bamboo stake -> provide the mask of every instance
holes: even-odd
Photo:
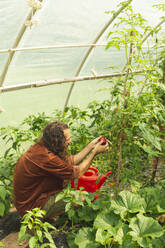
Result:
[[[128,67],[127,72],[124,83],[124,89],[123,96],[125,99],[124,107],[125,105],[126,107],[126,96],[130,93],[128,92],[127,91],[127,84],[128,76],[130,73],[130,67],[129,69]],[[127,66],[131,65],[133,56],[133,45],[131,42],[129,50],[129,56]],[[131,30],[130,36],[134,36],[134,32],[132,31]],[[127,47],[126,48],[127,50]]]
[[[151,185],[154,185],[155,181],[156,175],[158,171],[159,159],[160,161],[159,157],[153,157],[152,162],[152,171],[151,182],[150,180]],[[164,85],[165,83],[165,58],[163,61],[163,69],[162,67],[163,71],[163,75],[162,80]],[[164,131],[162,130],[165,130],[165,126],[163,126],[159,125],[159,131],[160,133]],[[164,136],[162,135],[159,137],[162,139],[164,139]],[[163,99],[163,104],[165,104],[165,102],[163,98],[162,101]]]
[[[117,170],[116,181],[116,185],[118,189],[119,187],[120,179],[120,175],[122,168],[122,137],[120,137],[119,150],[119,154],[118,165]]]
[[[163,65],[163,81],[162,79],[164,85],[165,83],[165,60],[164,58]]]
[[[65,48],[73,48],[88,47],[92,47],[90,46],[97,47],[102,47],[108,45],[105,43],[99,44],[95,43],[97,44],[75,44],[69,45],[71,44],[65,45],[54,45],[50,46],[50,45],[45,46],[31,47],[24,47],[20,48],[22,47],[4,49],[0,50],[0,53],[7,53],[21,51],[38,50],[56,49]],[[159,46],[156,48],[164,48],[165,46],[163,45]],[[144,48],[149,46],[143,46]],[[125,47],[123,46],[121,45],[121,47]],[[153,46],[150,47],[153,48]]]
[[[118,168],[117,166],[116,186],[119,187],[120,178],[122,167],[123,169],[122,152],[122,146],[123,138],[125,135],[124,131],[125,121],[124,116],[123,114],[122,121],[122,126],[119,139],[120,140],[119,149]],[[123,98],[124,100],[124,108],[128,107],[127,106],[127,97],[129,96],[130,92],[128,92],[127,87],[127,83],[128,77],[130,73],[130,69],[128,68],[126,72],[126,74],[124,82]],[[129,50],[129,57],[127,59],[127,65],[131,65],[132,61],[133,49],[133,45],[131,42]],[[132,31],[131,30],[130,36],[134,36],[134,32]],[[117,108],[116,111],[115,113],[117,113]],[[126,48],[127,50],[127,45]],[[117,107],[118,109],[118,106]]]
[[[95,76],[88,76],[76,77],[60,79],[48,80],[35,82],[19,84],[11,86],[0,87],[0,92],[6,92],[13,91],[30,88],[36,87],[40,87],[52,85],[57,84],[67,83],[81,81],[93,80],[107,78],[118,77],[126,75],[126,73],[117,73],[113,74],[102,74]],[[139,74],[144,73],[141,71],[136,71],[135,74]]]
[[[158,29],[165,21],[165,19],[164,19],[154,27],[143,39],[142,41],[142,45],[152,34],[154,29]]]
[[[54,49],[59,48],[72,48],[87,47],[96,46],[100,47],[102,46],[106,46],[106,43],[102,43],[104,44],[80,44],[64,45],[56,45],[50,46],[46,45],[48,46],[31,47],[14,48],[4,49],[0,50],[0,53],[4,53],[20,51],[36,50]]]
[[[12,48],[16,48],[21,40],[26,30],[27,26],[26,27],[25,23],[31,20],[32,16],[34,16],[35,12],[37,11],[36,9],[32,9],[27,16],[25,21],[22,26],[20,30],[12,47]],[[15,51],[14,50],[9,53],[9,54],[5,65],[0,78],[0,87],[2,86],[6,76],[7,72],[12,60],[15,53]],[[41,3],[44,0],[40,0]]]
[[[128,0],[123,6],[119,8],[119,10],[114,13],[112,17],[102,29],[96,37],[92,43],[95,44],[99,40],[102,35],[106,30],[112,23],[121,12],[132,2],[132,0]],[[76,77],[79,76],[80,73],[88,57],[93,49],[93,45],[92,47],[90,47],[83,58],[79,67],[75,75]],[[75,84],[75,82],[73,82],[70,88],[64,105],[64,109],[63,112],[68,104],[73,88]]]
[[[156,174],[158,169],[159,159],[158,157],[153,157],[152,162],[153,163],[152,168],[152,174],[150,182],[152,186],[153,184],[154,186]]]

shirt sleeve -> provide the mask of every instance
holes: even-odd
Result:
[[[79,176],[80,170],[79,166],[74,165],[74,157],[72,156],[68,157],[68,159],[66,160],[64,160],[59,157],[55,155],[56,156],[50,156],[49,162],[45,164],[43,169],[47,171],[48,173],[58,177],[64,180],[67,179],[71,179],[78,178]]]

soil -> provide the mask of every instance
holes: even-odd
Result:
[[[17,212],[18,211],[12,210],[9,214],[9,215],[2,218],[0,218],[0,242],[2,242],[4,248],[28,248],[28,242],[22,242],[21,244],[17,244],[18,235],[20,228],[21,224],[21,220]],[[64,232],[60,232],[52,236],[55,243],[58,248],[69,248],[67,244],[66,238],[66,234]]]

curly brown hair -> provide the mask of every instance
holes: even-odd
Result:
[[[67,154],[66,139],[64,135],[64,130],[67,129],[68,129],[68,125],[64,123],[59,121],[55,121],[55,122],[50,123],[44,128],[43,133],[43,142],[44,144],[47,148],[49,150],[60,157],[64,159],[64,157],[65,159]]]

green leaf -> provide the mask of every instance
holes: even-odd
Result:
[[[0,186],[4,186],[4,182],[0,180]]]
[[[112,212],[108,212],[106,213],[105,211],[99,214],[98,214],[94,223],[94,227],[97,229],[96,236],[96,241],[104,245],[107,244],[109,244],[110,240],[112,239],[120,244],[122,244],[125,237],[129,229],[127,224],[122,223],[120,216],[115,214]]]
[[[75,238],[75,244],[78,245],[79,248],[94,248],[98,247],[99,248],[100,245],[99,244],[95,242],[95,230],[94,232],[93,228],[85,227],[81,229],[80,229],[78,233]]]
[[[0,216],[4,216],[5,208],[5,207],[4,203],[0,202]]]
[[[29,241],[29,247],[32,248],[37,248],[38,246],[38,241],[37,237],[33,236],[32,236]]]
[[[161,248],[162,247],[163,248],[165,243],[165,231],[164,233],[161,237],[153,239],[152,241],[151,239],[152,247],[153,248],[159,248],[157,247]]]
[[[79,208],[77,212],[78,212],[78,214],[80,221],[82,221],[89,222],[94,220],[96,216],[96,212],[91,208],[88,206],[84,206],[83,208]]]
[[[59,201],[65,197],[65,193],[61,192],[58,194],[57,195],[55,201],[55,203]]]
[[[146,205],[145,212],[162,213],[164,213],[165,211],[165,190],[161,189],[162,185],[161,187],[156,186],[158,187],[147,187],[140,190],[139,192],[143,197],[145,199]]]
[[[148,237],[152,238],[156,238],[162,236],[164,232],[163,229],[158,222],[151,217],[146,217],[141,214],[138,214],[137,217],[131,219],[129,227],[133,230],[128,233],[132,236],[133,240],[137,241],[139,245],[143,247],[147,246],[148,243],[147,240]]]
[[[132,179],[128,180],[130,181],[131,185],[132,192],[134,193],[138,192],[139,188],[140,190],[141,185],[142,184]]]
[[[43,226],[44,224],[44,228],[45,227],[49,229],[51,229],[55,231],[57,230],[56,227],[51,224],[47,222],[44,222]]]
[[[71,208],[71,204],[72,206],[71,202],[70,202],[66,204],[65,207],[65,212],[68,212]]]
[[[158,211],[156,207],[159,206],[159,198],[161,202],[161,199],[165,198],[165,196],[163,197],[160,192],[161,192],[159,188],[153,187],[145,187],[147,188],[142,188],[139,192],[142,197],[144,198],[146,203],[145,212],[150,212],[157,213]]]
[[[102,211],[104,212],[99,213],[96,218],[94,222],[94,228],[103,228],[101,229],[105,230],[115,227],[119,224],[120,220],[120,217],[112,212],[108,212]]]
[[[42,231],[40,230],[36,230],[37,235],[40,242],[43,242]]]
[[[151,131],[145,123],[139,123],[139,128],[141,129],[143,138],[147,141],[151,143],[154,147],[160,151],[162,150],[160,142],[162,140],[158,137],[153,135],[152,131]]]
[[[99,228],[96,233],[96,241],[103,245],[105,245],[111,242],[113,239],[109,232],[104,230],[101,228]]]
[[[12,148],[10,146],[5,152],[4,157],[6,158],[9,152]]]
[[[165,213],[165,199],[162,199],[156,207],[157,207],[157,211],[160,213]]]
[[[45,243],[40,246],[38,247],[43,248],[49,248],[47,247],[52,248],[57,248],[55,244],[51,243]]]
[[[78,247],[74,242],[76,234],[71,232],[69,233],[68,233],[67,237],[67,241],[69,248],[77,248]]]
[[[133,241],[129,239],[128,239],[124,241],[123,244],[118,246],[118,248],[139,248],[139,245],[138,245]]]
[[[44,232],[45,237],[49,240],[49,242],[54,244],[54,242],[52,236],[49,232]]]
[[[6,194],[6,190],[5,187],[1,186],[0,187],[0,198],[3,200],[5,200],[6,196],[7,192]]]
[[[73,219],[71,218],[75,215],[75,211],[72,209],[71,208],[68,212],[68,215],[69,219]]]
[[[31,211],[35,214],[35,216],[39,218],[44,218],[42,217],[46,215],[46,211],[44,210],[39,209],[41,208],[35,208]],[[34,210],[34,211],[33,212],[33,210]]]
[[[24,236],[26,232],[27,227],[25,225],[21,225],[21,226],[18,236],[18,243],[22,241]]]
[[[106,203],[107,205],[107,200],[100,196],[98,199],[91,203],[93,204],[91,206],[93,210],[97,210],[102,209],[105,205]],[[109,198],[108,201],[109,203]]]
[[[30,221],[28,224],[28,228],[31,230],[33,227],[32,223]]]
[[[125,240],[125,239],[129,238],[127,236],[129,235],[127,235],[129,230],[130,230],[127,224],[121,223],[121,224],[118,229],[115,236],[114,237],[115,241],[117,241],[121,246]]]
[[[120,215],[123,220],[128,212],[131,213],[144,212],[145,203],[144,199],[140,197],[141,196],[135,194],[128,191],[121,191],[119,195],[116,200],[112,200],[111,204],[111,208],[113,209],[116,214],[120,214]]]
[[[11,184],[11,181],[7,179],[5,179],[4,182],[7,186]]]

